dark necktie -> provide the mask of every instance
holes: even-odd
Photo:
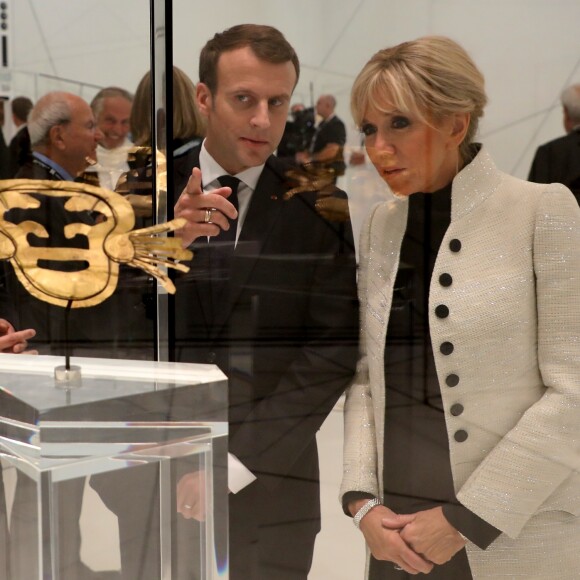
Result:
[[[231,195],[227,199],[233,204],[237,211],[239,211],[238,188],[240,181],[238,178],[228,175],[223,175],[217,179],[222,187],[230,187],[232,191]],[[220,242],[235,242],[238,222],[238,218],[229,220],[230,225],[230,229],[226,231],[222,230],[213,240]]]

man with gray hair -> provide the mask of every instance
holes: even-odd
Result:
[[[41,97],[30,113],[28,123],[32,152],[32,161],[19,170],[17,178],[46,179],[72,181],[89,165],[89,159],[94,159],[98,142],[102,135],[96,126],[92,110],[83,99],[71,93],[63,92],[51,92]]]
[[[130,120],[133,102],[133,95],[125,89],[117,87],[108,87],[99,91],[90,103],[98,127],[103,135],[97,147],[97,158],[98,164],[90,170],[98,172],[99,186],[114,190],[120,176],[129,170],[127,159],[128,151],[134,145],[128,136],[130,129]]]
[[[68,92],[51,92],[40,98],[27,117],[33,158],[17,172],[16,178],[58,181],[73,181],[87,167],[87,157],[94,157],[100,133],[97,129],[91,109],[82,98]],[[37,299],[28,293],[11,271],[5,276],[6,294],[13,301],[14,313],[22,327],[36,330],[35,342],[30,345],[42,354],[64,354],[65,344],[92,336],[90,312],[72,313],[66,335],[63,326],[64,310]],[[39,578],[40,565],[37,552],[25,548],[38,536],[39,524],[37,508],[37,484],[20,470],[17,475],[10,519],[9,536],[0,548],[0,577],[14,580]],[[58,558],[54,565],[58,567],[57,576],[63,580],[88,580],[94,577],[89,569],[81,561],[79,520],[84,490],[84,478],[61,482],[57,494],[59,501],[58,533],[60,542]],[[93,225],[94,219],[88,211],[67,211],[61,199],[37,195],[38,207],[12,211],[11,219],[18,223],[22,220],[29,220],[40,225],[47,235],[36,236],[35,245],[58,248],[66,237],[65,226],[76,223]],[[0,501],[0,521],[8,515]],[[24,333],[27,340],[34,336],[34,331],[29,330]],[[6,576],[2,576],[3,567],[8,571]],[[66,265],[60,264],[58,269],[62,270]],[[78,266],[70,264],[73,269]]]
[[[567,134],[542,145],[537,149],[528,178],[531,181],[541,183],[551,183],[556,182],[561,183],[569,187],[580,202],[580,84],[575,84],[566,88],[561,95],[561,99],[563,110],[563,123]]]
[[[90,107],[82,98],[68,92],[50,92],[40,98],[27,117],[33,158],[17,172],[16,178],[37,179],[56,181],[73,181],[88,166],[87,158],[94,158],[97,142],[101,138]],[[39,578],[39,562],[34,551],[22,549],[38,532],[38,515],[36,511],[36,485],[24,474],[18,473],[10,524],[9,559],[10,570],[9,579]],[[64,580],[87,580],[93,577],[90,570],[81,562],[79,521],[84,489],[84,479],[74,479],[60,484],[59,492],[60,506],[59,526],[60,548],[58,563],[58,577]],[[63,329],[63,309],[38,300],[13,279],[8,282],[20,322],[24,328],[33,328],[37,331],[33,346],[43,354],[62,354],[66,339]],[[46,246],[61,240],[66,225],[73,223],[94,224],[94,218],[87,211],[68,212],[57,198],[39,198],[40,204],[34,211],[34,220],[47,231]],[[94,334],[90,325],[92,312],[73,313],[68,328],[68,339],[72,344]]]

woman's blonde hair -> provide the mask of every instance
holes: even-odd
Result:
[[[173,138],[185,141],[198,137],[202,137],[205,132],[204,123],[196,105],[196,95],[195,86],[189,77],[180,68],[173,66]],[[151,75],[149,71],[141,80],[136,91],[130,121],[132,137],[136,145],[151,146]]]
[[[351,94],[351,109],[355,122],[360,125],[367,109],[371,107],[386,113],[385,106],[393,106],[401,112],[415,115],[428,124],[430,119],[438,121],[453,113],[470,113],[470,122],[466,135],[460,147],[462,158],[467,160],[469,148],[477,132],[479,120],[483,115],[483,110],[487,100],[484,87],[484,78],[466,51],[458,44],[449,38],[440,36],[428,36],[379,51],[366,64],[354,82]]]

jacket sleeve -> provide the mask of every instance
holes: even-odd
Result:
[[[286,475],[308,447],[315,442],[316,433],[352,379],[358,353],[358,302],[356,294],[356,267],[350,222],[343,227],[343,239],[337,237],[336,228],[324,226],[327,232],[320,244],[320,251],[328,257],[314,261],[311,287],[308,292],[308,336],[292,362],[280,377],[274,389],[255,404],[237,425],[230,438],[230,451],[257,476]],[[264,484],[269,485],[270,478],[263,477]]]
[[[367,291],[369,264],[371,222],[374,213],[373,211],[362,228],[360,240],[360,262],[358,284],[361,318],[360,356],[354,381],[347,391],[344,413],[343,475],[340,491],[341,498],[347,493],[356,491],[365,493],[375,497],[380,497],[378,470],[378,456],[372,394],[370,384],[365,335],[365,320],[368,302]]]
[[[532,252],[535,276],[537,312],[537,348],[538,364],[545,387],[543,395],[525,411],[517,423],[489,453],[464,484],[457,495],[461,503],[489,523],[513,538],[517,537],[530,518],[540,511],[561,510],[580,516],[580,506],[577,498],[580,464],[580,208],[568,190],[560,185],[552,185],[544,191],[537,208]]]

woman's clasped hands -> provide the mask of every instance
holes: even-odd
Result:
[[[429,574],[435,565],[444,564],[465,546],[465,540],[444,516],[442,508],[438,507],[411,514],[397,514],[385,506],[376,506],[361,521],[360,528],[375,559],[393,562],[398,567],[410,574]]]

